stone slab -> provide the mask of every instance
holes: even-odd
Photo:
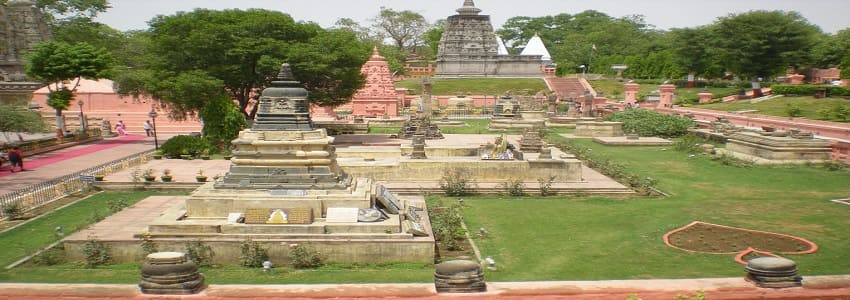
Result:
[[[616,137],[594,137],[592,140],[597,143],[605,145],[614,146],[668,146],[674,143],[670,140],[657,137],[641,137],[637,139],[630,139],[626,136],[618,136]]]
[[[359,208],[337,207],[328,207],[326,215],[326,223],[357,223],[358,219]]]

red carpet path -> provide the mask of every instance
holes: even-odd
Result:
[[[139,141],[146,137],[142,135],[128,135],[112,139],[102,141],[98,143],[84,146],[74,147],[67,151],[56,151],[35,156],[30,158],[24,157],[24,169],[31,170],[58,162],[72,159],[79,156],[94,153],[100,151],[107,150],[121,145]],[[10,176],[16,174],[8,171],[8,162],[4,162],[4,166],[0,173],[0,177]]]

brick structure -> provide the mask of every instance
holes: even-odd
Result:
[[[29,81],[25,75],[25,52],[31,49],[33,45],[53,39],[43,16],[33,1],[11,1],[4,5],[0,5],[0,104],[12,104],[25,105],[31,101],[33,91],[41,87],[40,83]]]
[[[392,117],[398,116],[398,109],[399,95],[394,86],[388,62],[379,53],[377,47],[373,49],[373,53],[369,60],[362,66],[361,72],[366,78],[366,82],[364,86],[354,94],[350,104],[353,115],[360,115],[370,117],[377,117],[385,115]]]

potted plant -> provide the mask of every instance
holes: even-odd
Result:
[[[224,151],[223,157],[225,160],[229,160],[233,157],[232,153],[228,150],[225,153]]]
[[[203,160],[210,160],[210,151],[209,149],[205,149],[202,151],[201,158]]]
[[[105,175],[102,173],[95,173],[94,176],[95,181],[100,182],[104,181],[104,179]]]
[[[156,159],[162,159],[163,155],[163,152],[161,150],[157,150],[153,155],[153,158]]]
[[[155,180],[156,176],[152,174],[154,174],[154,170],[152,169],[147,169],[143,171],[142,176],[146,182],[152,182]]]
[[[207,181],[207,177],[204,173],[202,169],[199,169],[199,170],[196,176],[196,181],[199,182],[205,182]]]
[[[189,153],[188,149],[183,149],[181,152],[180,158],[186,160],[190,160],[192,159],[192,155]]]
[[[163,170],[163,174],[161,177],[162,182],[171,182],[173,177],[171,175],[171,170],[169,169],[165,169]]]

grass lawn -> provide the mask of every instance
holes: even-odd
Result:
[[[796,103],[802,111],[802,117],[811,119],[848,122],[832,118],[824,118],[819,111],[830,109],[838,105],[850,105],[850,100],[842,98],[822,98],[818,99],[813,97],[781,97],[763,101],[756,103],[750,103],[747,101],[741,101],[729,103],[716,103],[700,105],[693,107],[724,111],[757,110],[757,114],[787,117],[786,109],[788,104],[792,103]]]
[[[465,197],[464,218],[469,228],[487,228],[488,238],[475,238],[483,256],[492,256],[497,262],[499,270],[487,274],[488,280],[503,281],[546,280],[580,280],[741,276],[744,268],[733,261],[733,255],[693,254],[667,247],[662,240],[662,234],[696,220],[793,235],[811,240],[821,247],[815,254],[788,256],[796,261],[801,275],[846,274],[850,266],[850,233],[846,229],[850,223],[850,206],[832,203],[826,200],[847,197],[850,190],[850,171],[829,171],[816,166],[737,168],[723,165],[704,156],[693,157],[661,147],[608,147],[581,140],[581,144],[592,148],[593,152],[627,164],[629,171],[659,179],[659,188],[672,196],[665,198],[640,198],[621,200],[598,197],[533,197],[517,198],[506,196]]]
[[[432,95],[502,95],[508,92],[514,95],[533,95],[541,91],[549,91],[543,79],[523,78],[465,78],[461,79],[441,78],[432,78]],[[414,94],[421,94],[421,79],[411,79],[402,81],[396,82],[395,86],[401,88],[407,88]]]

